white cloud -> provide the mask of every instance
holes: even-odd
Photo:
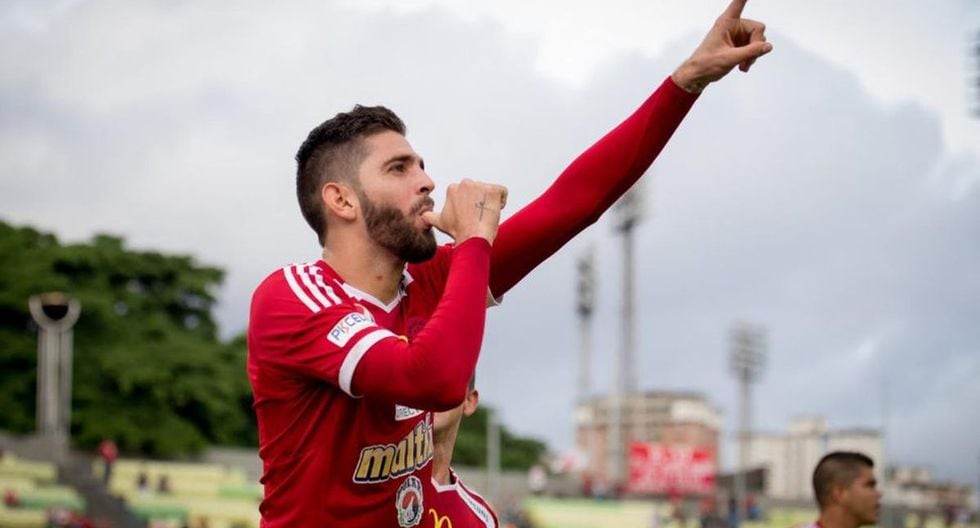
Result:
[[[980,156],[980,121],[969,116],[977,100],[971,84],[980,71],[969,51],[980,30],[980,6],[968,0],[944,0],[926,4],[912,0],[872,0],[856,3],[844,0],[830,0],[817,3],[801,0],[754,0],[748,3],[743,16],[763,21],[784,38],[846,69],[858,78],[865,91],[883,102],[893,104],[914,100],[942,114],[944,139],[954,151],[971,151]],[[579,87],[587,82],[603,64],[625,53],[639,52],[650,58],[664,51],[667,44],[686,34],[703,34],[728,2],[723,0],[676,2],[636,0],[615,0],[603,2],[564,2],[560,6],[546,0],[414,0],[410,1],[372,0],[346,4],[367,12],[410,12],[440,6],[467,20],[491,19],[498,21],[509,34],[531,39],[538,45],[529,49],[538,70],[545,75]],[[778,52],[780,38],[770,37]]]

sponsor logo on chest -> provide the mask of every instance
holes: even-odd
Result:
[[[381,482],[408,474],[422,468],[431,460],[433,455],[432,434],[432,427],[427,418],[418,423],[411,431],[396,444],[377,444],[365,447],[361,450],[358,462],[353,475],[353,481],[360,484]]]
[[[425,412],[425,411],[401,405],[395,404],[395,414],[394,419],[397,421],[401,421],[415,417],[420,415]]]

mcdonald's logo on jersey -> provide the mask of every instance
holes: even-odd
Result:
[[[428,509],[428,513],[432,515],[433,519],[433,524],[434,528],[453,528],[452,520],[446,515],[441,515],[433,508]]]

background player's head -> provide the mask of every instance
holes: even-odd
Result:
[[[434,430],[433,432],[434,442],[438,443],[449,440],[454,442],[462,418],[471,415],[476,411],[479,401],[479,392],[475,387],[475,373],[470,379],[467,389],[466,397],[461,404],[454,408],[447,411],[434,413]]]
[[[839,517],[851,526],[874,525],[878,519],[881,495],[873,471],[874,464],[871,458],[861,453],[836,451],[825,455],[818,463],[813,474],[813,485],[815,497],[822,514],[828,512]]]
[[[428,225],[420,217],[422,210],[432,208],[432,200],[428,196],[435,185],[424,171],[424,164],[405,139],[406,126],[394,112],[382,106],[366,107],[359,105],[349,112],[341,113],[314,128],[303,143],[296,155],[297,166],[296,189],[302,215],[317,234],[320,244],[325,245],[331,220],[348,224],[363,221],[368,235],[379,245],[405,261],[416,262],[426,260],[433,255],[436,247],[434,235]]]

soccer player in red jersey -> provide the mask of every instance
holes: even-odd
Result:
[[[762,23],[740,18],[746,0],[733,0],[695,51],[633,114],[574,161],[541,196],[498,226],[506,188],[467,180],[448,186],[442,212],[433,212],[433,186],[420,156],[408,145],[402,120],[383,107],[356,107],[321,124],[311,132],[297,154],[297,194],[302,212],[324,248],[320,261],[288,266],[269,274],[253,294],[248,332],[248,371],[258,420],[265,495],[260,507],[263,527],[332,526],[383,528],[418,526],[424,515],[425,491],[432,474],[432,412],[452,409],[465,399],[467,382],[475,368],[482,339],[486,303],[501,296],[573,236],[592,223],[647,170],[704,88],[738,66],[744,71],[769,50]],[[436,247],[432,226],[452,236],[455,244]]]
[[[471,377],[466,397],[460,405],[448,411],[434,413],[433,441],[434,453],[432,464],[432,491],[427,491],[425,498],[425,516],[421,526],[436,528],[497,528],[499,525],[497,517],[489,505],[482,497],[465,486],[451,467],[452,456],[458,431],[462,418],[471,415],[476,411],[479,401],[479,393],[475,386],[475,377]]]

